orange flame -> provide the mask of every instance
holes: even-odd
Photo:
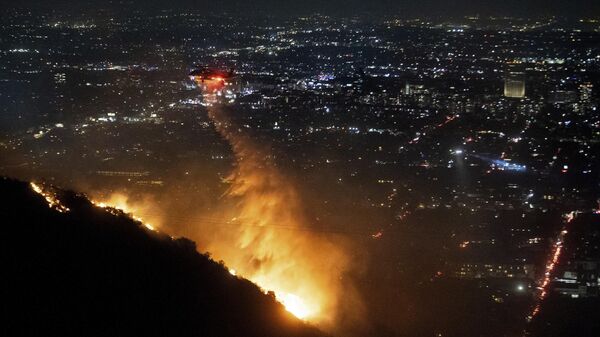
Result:
[[[198,85],[202,88],[209,115],[217,130],[230,144],[236,159],[236,166],[227,180],[230,186],[222,201],[223,205],[210,219],[221,219],[216,222],[223,225],[210,232],[203,226],[193,232],[181,233],[198,242],[217,259],[225,261],[229,267],[229,273],[235,277],[245,277],[261,287],[266,292],[272,291],[279,302],[293,315],[328,330],[332,330],[342,306],[345,319],[362,316],[362,307],[352,287],[343,278],[350,267],[350,261],[340,242],[335,242],[321,235],[313,234],[304,217],[300,198],[290,180],[281,173],[271,161],[270,150],[262,147],[234,123],[223,106],[218,103],[218,93],[226,84],[222,81],[198,81]],[[152,222],[151,228],[162,229],[160,225],[162,219],[155,216],[157,203],[145,201],[133,201],[124,194],[118,193],[106,198],[98,198],[97,205],[113,207],[142,218],[136,218],[143,223]],[[197,222],[202,225],[204,218],[199,218]],[[343,298],[345,306],[339,305]]]
[[[269,151],[258,144],[231,119],[225,107],[217,104],[208,107],[208,114],[220,134],[229,142],[236,157],[236,166],[228,180],[230,187],[225,196],[226,200],[236,201],[235,205],[220,211],[219,216],[225,214],[230,223],[239,225],[238,230],[222,229],[216,239],[207,244],[209,251],[235,269],[236,274],[247,278],[267,290],[272,291],[287,310],[299,318],[313,322],[324,328],[331,328],[336,316],[339,300],[344,296],[351,297],[352,290],[341,279],[349,267],[349,259],[339,244],[311,232],[303,215],[300,198],[291,182],[273,165]],[[214,92],[219,88],[207,87],[204,96],[205,100],[214,102]]]
[[[56,196],[53,192],[44,189],[45,186],[38,184],[34,182],[30,182],[30,186],[32,190],[43,197],[46,201],[48,203],[48,207],[54,209],[59,212],[64,213],[71,211],[69,208],[62,204],[60,200]]]
[[[99,198],[103,201],[94,200],[90,201],[96,206],[102,208],[111,208],[116,209],[130,215],[135,220],[141,223],[143,226],[152,231],[158,231],[157,225],[161,222],[159,218],[155,216],[150,216],[151,212],[149,212],[152,206],[150,202],[142,201],[132,201],[125,195],[121,193],[114,193],[107,198]]]

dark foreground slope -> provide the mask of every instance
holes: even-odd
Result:
[[[0,327],[0,336],[72,336],[322,336],[319,332],[296,319],[270,296],[263,293],[251,282],[231,276],[223,266],[196,252],[194,243],[185,239],[172,239],[168,236],[152,232],[124,215],[115,215],[95,207],[84,197],[68,192],[60,192],[60,198],[71,210],[65,214],[49,208],[43,197],[35,193],[27,183],[0,178],[0,225],[2,273],[1,300],[3,323]]]

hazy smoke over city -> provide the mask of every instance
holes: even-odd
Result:
[[[249,279],[267,291],[272,291],[278,300],[293,314],[329,331],[334,331],[342,326],[346,328],[360,326],[364,308],[348,275],[359,262],[350,259],[346,249],[346,238],[321,232],[310,224],[303,213],[304,206],[292,180],[277,167],[270,147],[257,141],[230,117],[231,112],[225,105],[208,106],[208,114],[217,131],[230,146],[235,158],[234,166],[228,177],[223,180],[228,187],[211,212],[176,209],[172,207],[173,201],[168,198],[161,200],[148,196],[139,198],[127,197],[127,191],[112,194],[109,198],[100,198],[99,202],[119,208],[140,217],[142,221],[168,234],[186,236],[197,242],[199,250],[209,252],[214,259],[223,261],[233,274]]]
[[[350,270],[350,262],[342,245],[331,240],[319,233],[313,232],[303,216],[301,201],[292,183],[274,164],[268,148],[258,144],[229,118],[227,108],[212,106],[209,110],[209,115],[219,132],[230,144],[236,159],[236,165],[228,179],[230,187],[224,196],[224,205],[213,216],[229,222],[230,226],[216,227],[206,247],[217,259],[222,259],[242,276],[250,279],[265,289],[274,291],[278,299],[296,315],[330,329],[339,315],[352,315],[361,309],[359,303],[347,303],[358,300],[353,294],[352,285],[344,281],[344,274]],[[344,308],[350,309],[342,313],[339,305],[343,294],[346,298]],[[201,237],[206,237],[207,233],[197,233]]]

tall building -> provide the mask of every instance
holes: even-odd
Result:
[[[549,100],[550,103],[558,105],[576,104],[578,99],[576,91],[572,90],[566,90],[559,87],[552,91]]]
[[[426,90],[423,84],[413,84],[407,83],[405,84],[404,93],[406,95],[417,95],[421,94],[426,93]]]
[[[510,64],[506,72],[504,83],[504,96],[511,98],[521,98],[525,97],[525,73],[515,64]]]
[[[579,85],[580,93],[580,101],[584,103],[589,103],[590,99],[591,100],[593,88],[593,84],[587,82]]]
[[[590,108],[592,98],[593,88],[593,84],[587,82],[579,85],[579,103],[580,107],[582,110],[586,110]]]

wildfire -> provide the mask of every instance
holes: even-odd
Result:
[[[140,223],[149,230],[154,231],[158,231],[156,227],[149,222],[143,219],[139,214],[144,213],[139,210],[144,208],[140,206],[136,206],[128,201],[128,198],[121,194],[113,194],[108,200],[100,202],[101,201],[91,200],[94,205],[100,208],[106,209],[110,211],[112,209],[117,210],[129,215],[133,219]]]
[[[44,190],[42,185],[36,184],[38,183],[31,182],[30,185],[33,191],[40,195],[45,199],[48,204],[49,208],[55,209],[57,211],[63,213],[69,212],[71,210],[62,204],[55,194],[50,191]]]
[[[283,304],[287,311],[288,311],[300,319],[305,319],[311,316],[311,310],[302,299],[293,294],[281,293],[276,296],[277,300]]]
[[[283,304],[287,311],[301,319],[315,319],[322,309],[322,300],[317,301],[319,292],[316,287],[300,286],[303,282],[297,272],[290,273],[295,265],[293,261],[283,266],[279,266],[280,260],[268,270],[256,271],[249,269],[249,263],[242,263],[238,256],[231,256],[211,246],[209,250],[217,256],[226,258],[227,264],[235,267],[228,270],[231,275],[238,277],[245,277],[252,281],[262,288],[265,292],[274,291],[276,300]],[[145,220],[146,216],[144,210],[148,207],[143,202],[137,203],[131,201],[124,194],[116,193],[103,201],[91,200],[94,205],[109,211],[116,210],[127,214],[150,230],[156,231],[155,227]],[[253,229],[266,234],[268,238],[273,238],[273,233],[267,234],[263,231],[271,232],[272,228],[259,228],[253,227]],[[263,254],[273,254],[272,250],[278,247],[273,243],[273,248],[267,247],[268,239],[263,248],[268,250]],[[249,253],[256,259],[262,254],[255,250]],[[242,251],[229,248],[228,252],[235,252],[239,253]],[[294,277],[297,281],[286,280]],[[249,261],[250,265],[257,262]],[[240,219],[233,219],[234,223]],[[310,297],[312,301],[305,300]]]
[[[208,248],[218,256],[223,256],[229,264],[236,267],[228,269],[232,276],[243,276],[254,282],[267,292],[272,291],[276,299],[292,314],[300,319],[325,324],[330,323],[336,303],[336,297],[340,286],[335,284],[339,277],[339,272],[346,266],[346,259],[337,247],[317,237],[313,237],[273,226],[280,219],[293,226],[299,226],[301,217],[297,212],[297,197],[294,191],[285,185],[270,191],[268,180],[275,178],[283,184],[283,179],[274,171],[266,175],[252,167],[254,175],[247,171],[248,165],[240,165],[236,173],[237,177],[245,176],[246,180],[234,178],[228,196],[241,198],[239,214],[233,221],[249,221],[256,225],[243,227],[228,238],[222,237],[221,244],[214,242]],[[156,227],[139,216],[149,204],[131,202],[124,194],[114,194],[104,200],[91,200],[92,204],[116,215],[127,214],[151,231],[157,231]],[[69,208],[63,205],[56,195],[39,184],[30,182],[32,190],[44,197],[49,207],[61,212],[70,212]]]
[[[324,237],[311,233],[304,218],[301,202],[291,181],[281,173],[273,163],[270,147],[263,147],[233,121],[225,108],[217,104],[207,106],[209,116],[217,130],[230,144],[236,159],[236,165],[227,181],[231,185],[223,199],[223,207],[218,210],[216,216],[226,219],[233,219],[227,222],[238,227],[217,228],[213,239],[202,238],[206,233],[193,233],[207,246],[207,250],[233,268],[230,273],[245,277],[266,290],[274,292],[276,299],[291,313],[297,317],[327,328],[333,325],[340,298],[350,299],[353,295],[351,288],[342,283],[342,277],[349,267],[348,257],[338,244]],[[205,82],[204,100],[215,101],[213,96],[217,89]],[[354,303],[353,310],[361,306]]]

